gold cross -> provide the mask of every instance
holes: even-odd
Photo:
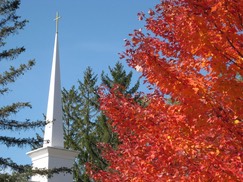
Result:
[[[56,21],[56,33],[58,33],[58,22],[61,17],[59,16],[58,11],[56,14],[56,18],[53,20]]]

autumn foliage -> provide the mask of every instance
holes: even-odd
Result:
[[[146,100],[146,104],[142,105],[133,99],[118,93],[115,89],[111,90],[103,89],[101,93],[101,108],[110,119],[114,130],[119,136],[120,144],[117,149],[113,149],[108,146],[104,146],[104,156],[109,162],[110,166],[104,171],[92,171],[93,178],[99,181],[125,182],[130,181],[142,182],[175,181],[243,181],[242,162],[243,141],[242,136],[243,101],[243,0],[206,0],[202,1],[188,0],[163,0],[154,9],[149,11],[149,16],[139,12],[139,18],[146,20],[146,32],[135,30],[130,39],[126,41],[127,51],[122,55],[131,67],[140,69],[145,79],[153,89],[150,94],[143,95]]]

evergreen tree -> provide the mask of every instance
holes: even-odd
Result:
[[[90,181],[90,180],[86,173],[85,164],[91,161],[99,166],[106,165],[104,161],[100,158],[99,153],[96,147],[97,136],[96,133],[96,121],[99,114],[97,99],[97,75],[95,75],[89,66],[84,73],[83,81],[78,81],[78,89],[76,89],[74,85],[68,92],[65,88],[63,91],[63,102],[64,120],[65,122],[64,127],[65,147],[71,149],[76,150],[80,152],[75,162],[74,169],[74,177],[76,181]]]
[[[101,156],[101,149],[96,146],[100,143],[105,143],[115,147],[118,145],[118,140],[115,133],[113,133],[110,125],[108,124],[106,116],[100,111],[99,106],[98,86],[97,85],[98,78],[89,66],[84,73],[83,82],[78,81],[79,86],[77,90],[73,85],[70,90],[63,89],[63,101],[64,121],[65,147],[71,149],[79,151],[80,153],[74,165],[74,175],[75,181],[84,181],[88,182],[93,180],[86,174],[86,164],[91,163],[97,169],[105,169],[109,164]],[[102,73],[101,78],[102,84],[110,88],[116,85],[120,85],[122,92],[127,95],[135,93],[140,85],[138,80],[133,88],[129,88],[130,84],[131,84],[132,72],[126,73],[122,64],[121,63],[117,63],[114,68],[109,67],[111,77],[103,72]]]
[[[16,15],[16,10],[19,8],[20,2],[19,0],[0,0],[0,45],[1,49],[0,54],[0,62],[5,60],[10,62],[17,58],[19,55],[25,51],[25,47],[18,47],[6,49],[7,39],[10,36],[15,34],[24,27],[28,20],[21,20],[21,17]],[[11,115],[16,114],[20,110],[24,108],[29,108],[31,107],[30,103],[26,102],[17,102],[9,105],[5,105],[0,107],[0,130],[4,131],[8,130],[10,132],[26,130],[40,126],[43,126],[43,121],[31,122],[29,120],[23,121],[19,121],[11,119]],[[10,91],[8,85],[15,82],[17,78],[33,67],[35,63],[34,60],[30,60],[25,64],[21,64],[17,67],[11,66],[5,71],[0,73],[0,95],[3,96]],[[27,145],[34,146],[38,145],[41,139],[31,138],[19,138],[12,136],[4,136],[0,134],[0,144],[4,145],[8,147],[22,147]],[[9,158],[5,158],[0,156],[0,169],[9,169],[14,172],[22,173],[27,166],[17,164]],[[7,175],[10,181],[11,176],[8,174],[1,174],[0,179],[7,179]]]
[[[109,69],[111,77],[107,74],[105,75],[104,71],[102,72],[101,77],[102,83],[110,89],[114,87],[115,85],[119,85],[119,89],[122,93],[127,95],[128,94],[130,95],[136,93],[139,87],[139,80],[137,81],[133,87],[129,88],[131,83],[131,79],[133,74],[131,70],[127,75],[123,65],[119,62],[117,62],[114,68],[111,68],[109,65]]]
[[[127,73],[122,64],[123,63],[117,62],[114,68],[111,68],[109,65],[109,70],[110,74],[105,74],[103,70],[101,76],[102,85],[103,85],[109,88],[107,89],[111,89],[115,86],[117,86],[119,91],[123,94],[127,96],[130,96],[136,93],[139,87],[139,81],[138,79],[134,86],[130,88],[133,72],[131,71]],[[96,130],[99,136],[100,142],[108,143],[110,145],[114,148],[116,148],[116,147],[119,143],[116,133],[112,132],[112,129],[110,125],[107,121],[108,121],[108,119],[101,111],[101,114],[98,119],[97,126],[97,130]],[[133,98],[137,101],[141,102],[139,98],[140,98],[138,94]]]

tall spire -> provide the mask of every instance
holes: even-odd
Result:
[[[27,155],[32,159],[32,165],[33,169],[46,169],[61,168],[63,167],[72,169],[71,168],[73,165],[75,157],[78,156],[79,152],[71,150],[65,149],[64,148],[63,130],[62,113],[61,90],[60,71],[58,45],[58,22],[59,18],[58,13],[55,19],[56,23],[56,28],[54,48],[52,64],[51,76],[49,94],[48,102],[46,119],[47,123],[45,127],[44,140],[43,147],[34,150],[27,153]],[[53,175],[50,179],[48,176],[35,175],[31,177],[31,181],[46,182],[70,182],[74,180],[72,174],[68,174],[64,172],[62,172]]]
[[[58,21],[60,17],[57,12],[56,18],[54,19],[56,22],[56,28],[55,39],[52,66],[50,84],[48,102],[46,118],[47,125],[45,127],[44,142],[43,147],[47,146],[64,148],[63,136],[63,132],[62,111],[61,90],[60,69],[59,51],[58,48]]]

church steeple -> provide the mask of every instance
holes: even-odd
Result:
[[[78,154],[78,152],[72,150],[64,149],[63,124],[62,119],[62,111],[61,90],[60,69],[60,65],[58,45],[58,22],[59,18],[58,13],[55,19],[56,23],[56,28],[54,48],[51,75],[49,93],[47,108],[46,121],[47,123],[45,127],[44,140],[43,147],[29,152],[26,154],[32,159],[32,168],[44,169],[63,168],[63,167],[71,169],[75,158]],[[36,175],[31,177],[31,181],[42,182],[70,182],[74,180],[72,174],[68,174],[61,172],[52,176],[54,177],[49,178],[46,176]]]
[[[63,139],[63,132],[62,111],[61,90],[60,68],[59,52],[58,41],[58,21],[59,19],[58,12],[55,19],[56,23],[56,28],[55,39],[52,66],[50,84],[47,110],[46,119],[47,124],[45,127],[44,142],[43,147],[48,146],[64,148]]]

